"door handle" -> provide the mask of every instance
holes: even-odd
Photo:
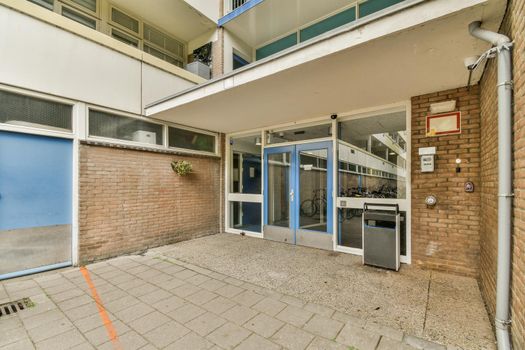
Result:
[[[294,200],[294,191],[295,190],[291,189],[289,194],[291,202],[295,201]]]

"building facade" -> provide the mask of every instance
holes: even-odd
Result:
[[[0,279],[62,266],[82,264],[223,231],[352,254],[363,255],[362,226],[364,205],[388,204],[400,211],[400,262],[478,278],[490,314],[495,313],[497,250],[497,147],[497,119],[496,58],[490,58],[475,69],[466,68],[492,46],[468,34],[468,24],[480,20],[484,29],[505,33],[513,42],[514,203],[511,297],[512,339],[517,350],[525,346],[525,320],[522,313],[525,297],[521,179],[522,158],[524,2],[520,0],[380,0],[330,1],[226,0],[222,1],[160,0],[153,8],[138,0],[0,0],[0,182]],[[193,169],[189,176],[178,176],[172,169],[173,161],[188,161]]]

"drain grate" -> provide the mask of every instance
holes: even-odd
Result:
[[[29,299],[31,298],[24,298],[16,301],[0,304],[0,317],[5,316],[12,315],[10,314],[16,313],[30,307],[34,306],[34,303]]]

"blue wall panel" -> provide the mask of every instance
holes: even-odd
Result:
[[[359,5],[359,16],[362,17],[366,16],[381,10],[388,7],[404,1],[405,0],[369,0]]]
[[[0,131],[0,230],[67,224],[72,224],[72,153],[73,149],[71,140],[15,133]]]
[[[291,47],[297,44],[297,33],[294,33],[275,41],[256,50],[256,60],[259,60]]]
[[[348,9],[314,24],[301,30],[300,31],[300,41],[302,42],[312,38],[346,24],[351,22],[356,19],[356,10],[354,6]]]

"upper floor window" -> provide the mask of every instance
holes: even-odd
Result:
[[[147,23],[143,20],[134,15],[112,5],[102,6],[101,3],[108,0],[27,0],[52,11],[56,12],[69,19],[93,29],[101,31],[117,40],[126,44],[142,50],[158,58],[173,64],[184,69],[185,61],[185,49],[186,45],[183,41],[179,40]],[[100,11],[100,8],[108,7],[108,11]]]

